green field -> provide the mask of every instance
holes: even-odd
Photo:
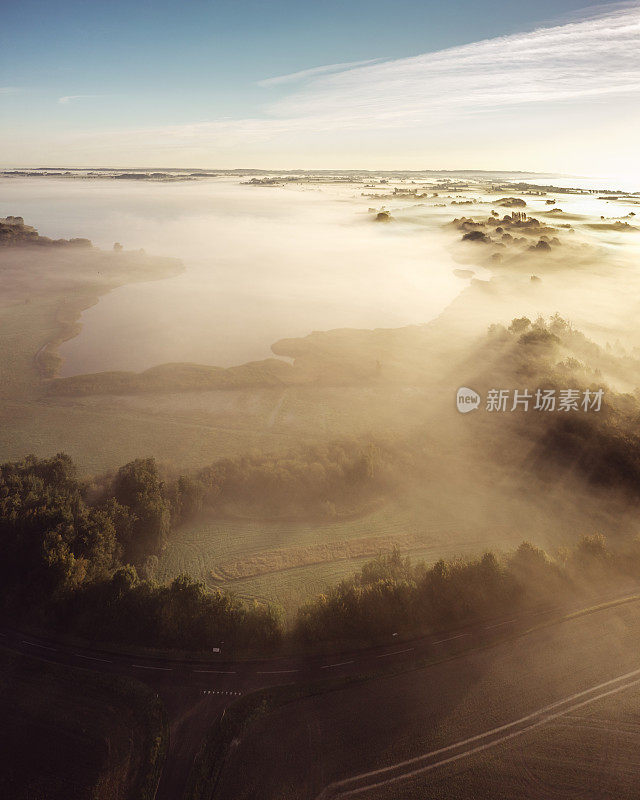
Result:
[[[463,555],[473,555],[485,548],[507,549],[518,542],[518,531],[506,525],[480,531],[461,515],[458,520],[450,514],[447,522],[437,518],[433,502],[426,496],[419,505],[414,495],[410,503],[392,501],[378,509],[355,519],[326,522],[269,522],[212,519],[197,521],[174,532],[159,564],[158,578],[167,580],[182,572],[191,574],[213,587],[222,587],[242,597],[275,603],[283,608],[287,617],[293,616],[298,606],[354,572],[364,563],[381,552],[387,552],[396,546],[416,560],[432,561]]]

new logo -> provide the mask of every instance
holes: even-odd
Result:
[[[462,387],[457,390],[456,399],[457,408],[460,413],[466,413],[478,409],[481,401],[481,398],[479,394],[473,390],[467,387]]]

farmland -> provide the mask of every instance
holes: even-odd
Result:
[[[399,787],[390,787],[360,795],[367,800],[422,800],[426,796],[435,800],[465,800],[470,797],[517,797],[526,800],[578,800],[609,797],[630,800],[636,795],[639,774],[636,753],[640,716],[640,691],[635,687],[613,697],[608,697],[551,722],[544,727],[524,735],[517,743],[507,744],[487,753],[471,756],[463,762],[444,767],[428,778],[405,781],[399,793]]]
[[[147,797],[154,780],[149,780],[161,766],[166,745],[163,712],[159,703],[150,690],[130,680],[98,676],[83,670],[56,667],[24,656],[11,655],[0,650],[0,708],[3,720],[0,748],[3,754],[0,794],[18,800],[45,797],[55,800],[67,800],[72,797],[82,800],[125,800],[130,797]]]
[[[606,682],[637,669],[636,646],[640,621],[637,604],[571,620],[552,628],[543,628],[511,641],[395,676],[372,680],[283,705],[253,722],[232,754],[215,798],[241,800],[259,793],[263,798],[317,798],[321,791],[335,782],[417,757],[504,725],[582,691],[595,701],[483,752],[370,791],[357,794],[370,800],[485,797],[574,798],[633,797],[638,778],[637,741],[640,694],[634,684],[611,696],[599,699],[587,690],[604,684],[603,693],[613,686]],[[338,790],[328,797],[341,797]]]

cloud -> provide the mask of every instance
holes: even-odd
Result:
[[[342,71],[359,66],[366,65],[378,62],[382,60],[381,58],[360,61],[339,63],[315,67],[279,76],[268,78],[257,82],[258,86],[267,87],[289,83],[298,82],[323,74]]]
[[[623,113],[637,104],[640,91],[640,4],[614,4],[613,9],[591,17],[529,32],[494,38],[412,57],[317,67],[263,81],[263,85],[296,83],[296,89],[265,108],[263,115],[236,119],[225,118],[203,123],[100,133],[100,146],[110,146],[120,137],[124,147],[143,142],[170,152],[185,148],[213,149],[272,142],[294,141],[297,145],[318,133],[334,136],[351,132],[396,131],[399,136],[418,135],[439,129],[441,139],[453,131],[464,131],[467,138],[473,138],[476,123],[494,122],[498,117],[544,125],[551,116],[558,117],[568,103],[582,103],[595,123],[601,120],[591,104],[596,101]]]
[[[58,99],[58,104],[68,104],[75,101],[80,99],[91,98],[96,98],[102,96],[95,94],[79,94],[73,95],[63,96]]]
[[[15,94],[20,92],[20,89],[17,87],[0,87],[0,95],[4,95]]]
[[[280,100],[271,107],[270,114],[279,117],[336,119],[337,124],[388,126],[436,122],[456,114],[491,110],[530,104],[546,104],[578,99],[640,92],[640,8],[637,4],[596,18],[478,42],[441,51],[347,70],[315,79],[302,89]]]

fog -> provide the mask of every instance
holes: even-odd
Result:
[[[82,315],[82,333],[59,349],[64,360],[61,375],[117,369],[140,370],[162,362],[186,361],[227,366],[270,356],[270,344],[281,338],[337,327],[394,327],[431,320],[468,282],[451,273],[457,265],[445,248],[446,237],[436,230],[401,224],[390,226],[372,224],[368,201],[354,188],[265,187],[239,185],[237,179],[174,183],[137,184],[130,181],[33,180],[6,184],[0,212],[21,214],[28,220],[36,220],[41,234],[54,237],[81,235],[108,249],[118,240],[127,249],[143,248],[149,253],[182,259],[186,272],[170,280],[119,287]]]
[[[84,474],[100,474],[142,456],[153,456],[173,478],[230,459],[237,460],[238,486],[211,498],[206,521],[173,537],[158,566],[160,580],[185,571],[211,584],[282,603],[292,614],[301,602],[353,569],[353,564],[395,544],[427,562],[493,548],[507,551],[526,537],[552,551],[596,530],[623,541],[637,534],[636,426],[639,359],[640,234],[634,213],[639,198],[535,190],[490,183],[378,181],[243,185],[238,178],[179,181],[32,178],[5,180],[0,213],[21,215],[49,238],[89,237],[103,251],[64,246],[8,247],[3,250],[4,314],[6,380],[1,389],[9,400],[4,448],[7,458],[68,451]],[[608,411],[601,413],[486,413],[485,400],[490,389],[534,390],[551,385],[557,388],[605,386]],[[459,415],[454,400],[460,386],[469,387],[483,398],[475,414]],[[184,361],[225,367],[265,358],[275,353],[281,360],[234,370],[192,369]],[[143,370],[169,362],[174,365],[140,375],[86,375],[107,370]],[[378,467],[361,471],[361,457],[380,452]],[[184,265],[139,256],[141,247],[150,255],[175,257]],[[227,526],[227,519],[253,520],[251,528]],[[56,381],[57,352],[65,359]]]

